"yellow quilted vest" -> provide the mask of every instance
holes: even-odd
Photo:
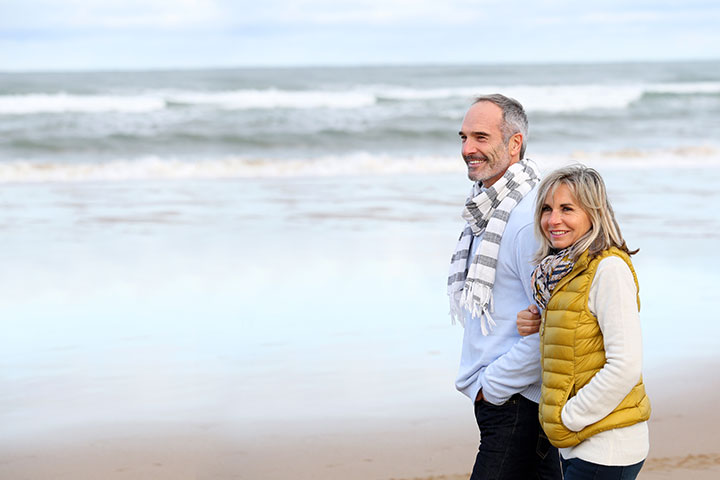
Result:
[[[567,400],[576,394],[604,365],[606,361],[602,334],[597,321],[588,308],[589,291],[599,263],[603,259],[611,255],[619,256],[628,264],[639,289],[636,275],[628,254],[613,247],[589,260],[587,251],[580,256],[571,272],[558,282],[544,312],[540,332],[541,341],[542,385],[539,413],[540,422],[551,443],[557,447],[571,447],[599,432],[628,426],[647,420],[650,415],[650,404],[641,379],[625,398],[608,416],[578,432],[569,431],[561,422],[561,411]],[[638,295],[638,310],[640,304]]]

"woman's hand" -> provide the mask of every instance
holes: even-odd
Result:
[[[518,312],[516,321],[518,333],[522,336],[527,336],[538,332],[540,327],[541,319],[538,307],[534,305],[530,305],[527,309]]]

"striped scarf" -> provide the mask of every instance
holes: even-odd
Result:
[[[531,159],[523,159],[509,167],[503,176],[489,188],[484,189],[479,181],[475,183],[467,200],[462,216],[468,222],[460,237],[454,254],[451,259],[448,283],[448,294],[450,298],[450,312],[453,322],[458,321],[464,325],[464,311],[470,312],[472,318],[480,318],[482,335],[488,335],[495,323],[490,314],[494,310],[492,290],[494,285],[500,243],[512,209],[528,194],[539,181],[539,172],[536,164]],[[472,238],[482,236],[481,242],[468,268],[468,262]]]
[[[571,246],[555,254],[547,256],[537,265],[532,274],[533,296],[540,309],[545,310],[554,289],[559,281],[569,273],[571,272],[575,264],[569,255],[572,248]]]

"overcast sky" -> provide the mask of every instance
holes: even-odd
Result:
[[[602,61],[689,59],[720,59],[720,3],[716,0],[607,0],[587,3],[574,0],[518,1],[502,0],[273,0],[244,1],[214,0],[0,0],[0,70],[33,70],[314,65]]]

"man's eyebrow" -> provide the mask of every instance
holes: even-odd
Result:
[[[481,131],[473,131],[468,134],[477,137],[489,137],[489,134],[485,132]],[[460,131],[457,133],[461,136],[466,135],[464,132]]]

